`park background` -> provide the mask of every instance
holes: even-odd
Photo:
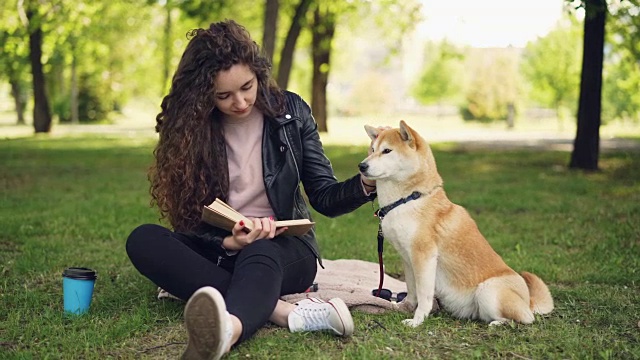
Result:
[[[242,23],[273,57],[274,73],[282,87],[297,92],[310,103],[339,180],[353,175],[367,148],[363,124],[395,126],[403,118],[432,143],[451,200],[467,207],[492,245],[514,269],[534,271],[548,282],[556,300],[556,311],[532,325],[487,329],[485,325],[437,314],[417,331],[401,327],[402,313],[373,316],[356,312],[356,335],[347,340],[314,334],[295,334],[269,327],[231,354],[230,358],[640,358],[639,332],[640,164],[640,21],[638,0],[606,1],[455,1],[292,1],[10,0],[0,5],[0,358],[176,358],[185,343],[181,304],[154,300],[155,287],[134,270],[124,253],[124,240],[133,227],[144,222],[163,223],[149,204],[146,171],[152,160],[155,118],[187,40],[187,31],[228,17]],[[373,240],[377,225],[366,206],[351,214],[331,220],[314,213],[324,257],[377,261]],[[61,270],[74,264],[97,268],[100,275],[91,315],[74,320],[61,315]],[[601,43],[602,67],[584,69],[583,58],[594,59],[593,41],[585,40],[585,27],[589,21],[590,37],[606,10]],[[402,278],[399,256],[387,246],[384,259],[389,273]],[[587,125],[586,148],[576,151],[579,118]],[[574,164],[575,154],[588,154],[586,163]],[[592,16],[583,11],[591,3]]]
[[[343,128],[356,121],[358,126],[365,122],[393,124],[403,117],[415,118],[420,122],[437,119],[446,126],[461,120],[467,125],[496,124],[517,130],[535,128],[557,133],[575,134],[582,66],[584,9],[579,1],[547,0],[533,3],[494,0],[480,4],[468,0],[447,4],[435,1],[325,1],[267,1],[263,4],[244,1],[13,1],[0,5],[2,55],[0,59],[0,120],[3,135],[30,133],[30,128],[8,127],[13,124],[28,124],[37,132],[48,132],[59,124],[116,123],[132,126],[151,126],[186,43],[188,29],[207,26],[211,21],[229,18],[242,22],[273,59],[275,76],[282,87],[298,93],[311,104],[320,129],[330,134],[347,133]],[[605,137],[617,135],[620,127],[637,134],[640,106],[638,58],[638,5],[627,0],[610,2],[602,74],[602,122]],[[585,69],[590,78],[598,74],[597,69]]]

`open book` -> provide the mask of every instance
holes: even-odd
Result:
[[[214,202],[209,205],[204,205],[202,213],[202,220],[207,223],[214,226],[230,231],[238,221],[242,220],[245,225],[245,229],[249,231],[253,230],[253,222],[219,199],[217,197]],[[315,223],[307,219],[300,219],[298,220],[284,220],[275,222],[277,228],[288,227],[282,235],[302,236],[312,228]]]

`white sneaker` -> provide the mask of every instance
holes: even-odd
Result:
[[[188,340],[187,347],[182,355],[182,360],[218,360],[229,350],[233,329],[230,316],[226,309],[226,304],[221,294],[214,287],[202,287],[195,292],[190,298],[185,306],[184,315],[185,324],[188,334]]]
[[[326,330],[332,330],[336,335],[343,336],[351,336],[354,330],[354,323],[350,311],[342,299],[338,298],[331,299],[327,302],[314,298],[308,298],[297,303],[297,307],[288,315],[288,324],[291,332]]]
[[[295,304],[299,306],[301,305],[312,304],[322,304],[327,303],[327,302],[319,298],[306,298],[302,300],[301,300]]]

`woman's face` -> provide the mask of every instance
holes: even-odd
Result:
[[[246,64],[235,64],[230,69],[218,72],[215,82],[215,88],[214,101],[216,108],[226,115],[227,119],[232,120],[239,120],[247,117],[251,112],[256,101],[258,84],[256,75]]]

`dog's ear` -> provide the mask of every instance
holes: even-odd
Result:
[[[404,121],[405,120],[401,120],[399,125],[400,129],[400,133],[402,140],[408,143],[408,144],[411,148],[415,148],[415,138],[413,133],[413,129],[410,128]]]
[[[365,125],[364,127],[369,137],[373,140],[375,140],[379,134],[380,132],[380,130],[376,127],[374,127],[369,125]]]

